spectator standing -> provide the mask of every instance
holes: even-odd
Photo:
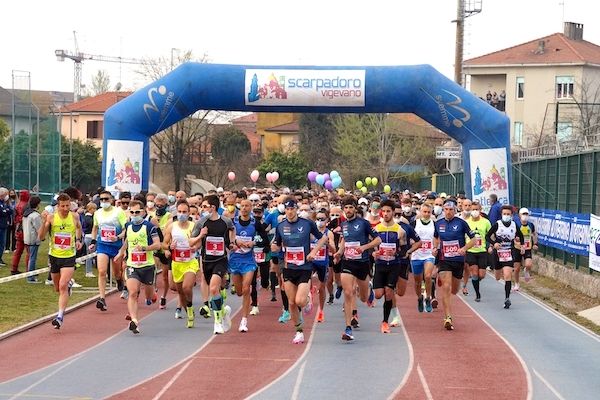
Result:
[[[8,191],[8,198],[7,203],[11,211],[10,216],[8,223],[8,226],[5,244],[6,242],[4,253],[8,253],[15,250],[16,245],[15,232],[15,226],[14,222],[16,201],[16,194],[13,188]]]
[[[89,247],[93,239],[92,233],[93,223],[93,216],[97,208],[96,204],[93,202],[89,202],[86,206],[85,214],[83,215],[82,222],[82,228],[84,236],[84,239],[86,254],[90,254]],[[85,276],[88,278],[94,278],[95,276],[93,273],[93,261],[95,260],[91,259],[86,259],[86,272]]]
[[[499,100],[498,96],[496,92],[493,92],[491,101],[491,105],[495,108],[498,109],[499,107]]]
[[[38,235],[40,229],[42,225],[42,220],[38,209],[41,199],[37,196],[32,196],[29,202],[29,207],[26,208],[23,214],[22,225],[23,241],[26,248],[28,261],[27,268],[28,272],[35,270],[39,246],[41,242]],[[38,283],[37,276],[31,276],[27,278],[27,283]]]
[[[5,187],[0,187],[0,266],[6,266],[6,263],[2,259],[7,241],[7,233],[9,229],[9,224],[11,217],[12,212],[9,205],[8,201],[9,201],[8,191]]]
[[[19,196],[19,202],[15,208],[15,216],[14,220],[16,243],[16,247],[13,255],[11,272],[12,276],[21,272],[18,269],[25,246],[23,239],[23,234],[22,221],[24,212],[29,206],[30,194],[28,190],[21,190]],[[28,265],[28,257],[26,257],[26,265]]]
[[[501,91],[498,97],[499,102],[498,105],[498,109],[503,112],[505,111],[506,97],[506,95],[505,90],[501,90]]]

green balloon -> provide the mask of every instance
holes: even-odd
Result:
[[[372,184],[372,178],[370,177],[366,177],[365,180],[366,185],[368,186]]]
[[[391,191],[391,187],[389,185],[385,185],[384,188],[384,192],[386,193],[390,193]]]
[[[356,182],[356,186],[359,190],[360,189],[363,187],[363,182],[359,180]]]
[[[365,194],[369,191],[368,190],[366,186],[363,186],[361,189],[362,193]]]
[[[373,186],[377,186],[378,182],[378,178],[374,177],[371,180]]]

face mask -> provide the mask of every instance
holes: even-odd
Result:
[[[233,205],[230,205],[226,206],[226,208],[229,213],[233,213],[235,210],[235,206]]]
[[[180,222],[184,222],[188,220],[189,215],[186,213],[178,213],[177,216],[178,221]]]
[[[317,221],[317,223],[316,223],[318,228],[323,228],[325,225],[325,221]]]
[[[166,205],[159,205],[161,206],[156,206],[157,212],[156,210],[156,215],[158,216],[162,216],[166,214]]]
[[[201,216],[201,217],[205,218],[203,217],[207,217],[211,214],[207,211],[202,211]]]
[[[109,202],[101,202],[100,205],[102,209],[109,209],[107,208],[111,207],[111,203]]]
[[[527,222],[529,218],[529,216],[527,215],[521,215],[521,219],[523,222]]]
[[[168,195],[168,201],[170,204],[174,204],[176,199],[175,200],[175,196],[171,195]]]
[[[434,214],[436,215],[440,215],[442,212],[442,206],[436,205],[434,207]]]
[[[399,224],[401,222],[401,218],[397,217],[394,217],[393,219],[395,223]]]
[[[15,199],[16,199],[16,195],[10,195],[10,198]]]
[[[502,217],[502,221],[506,223],[510,222],[512,219],[513,218],[509,215],[503,215]]]
[[[285,206],[283,204],[279,204],[277,207],[277,209],[280,213],[284,213],[285,211]]]
[[[134,215],[136,216],[132,216],[131,219],[132,223],[137,224],[139,224],[143,222],[143,217],[139,215]]]
[[[298,215],[301,218],[308,219],[309,217],[309,213],[307,211],[303,210],[304,211],[300,211]]]
[[[78,208],[78,204],[75,202],[71,202],[70,211],[77,211]]]
[[[463,213],[462,213],[464,218],[469,218],[467,217],[472,216],[472,212],[470,211],[463,211]]]
[[[147,208],[151,209],[154,208],[155,204],[153,201],[148,201],[147,204]]]
[[[480,214],[480,211],[476,210],[472,210],[474,211],[471,211],[471,217],[475,218],[479,218]]]
[[[240,203],[236,203],[235,206],[239,211],[240,208]]]
[[[9,197],[7,194],[4,199],[6,201],[10,200],[9,199]]]
[[[402,206],[402,209],[403,213],[408,214],[410,214],[412,211],[412,207],[410,206]]]

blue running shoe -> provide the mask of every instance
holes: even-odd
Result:
[[[285,323],[289,321],[291,318],[291,316],[289,312],[290,311],[284,310],[282,314],[279,318],[279,322],[281,323]]]
[[[337,286],[335,294],[335,298],[338,299],[340,298],[343,291],[342,287],[341,286]]]
[[[432,307],[431,300],[430,298],[426,298],[425,301],[425,310],[427,313],[431,313],[433,309]]]
[[[349,327],[347,327],[342,335],[342,340],[345,341],[350,341],[354,340],[353,334],[352,333],[352,329]]]

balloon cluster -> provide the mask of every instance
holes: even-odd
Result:
[[[271,183],[272,183],[276,182],[279,178],[280,177],[278,171],[273,171],[275,172],[268,172],[266,175],[266,180]],[[250,179],[255,183],[257,182],[260,176],[260,172],[257,170],[253,170],[250,174]],[[230,180],[234,180],[230,178],[232,177],[230,176],[229,176]],[[232,172],[228,173],[232,175]],[[234,178],[235,180],[235,176],[234,174]]]
[[[279,174],[277,171],[273,171],[275,172],[266,173],[266,177],[267,181],[271,183],[275,183],[279,178]]]
[[[322,186],[326,189],[331,190],[336,189],[342,185],[342,179],[337,170],[332,170],[331,172],[322,174],[316,171],[312,171],[308,172],[307,177],[308,180],[313,183],[317,183],[318,185]]]
[[[370,186],[375,187],[377,186],[379,182],[377,177],[366,177],[363,184],[363,181],[359,180],[355,183],[356,188],[362,191],[365,195],[368,191],[368,187]],[[391,192],[391,188],[390,186],[386,184],[382,190],[386,193],[390,193]]]

